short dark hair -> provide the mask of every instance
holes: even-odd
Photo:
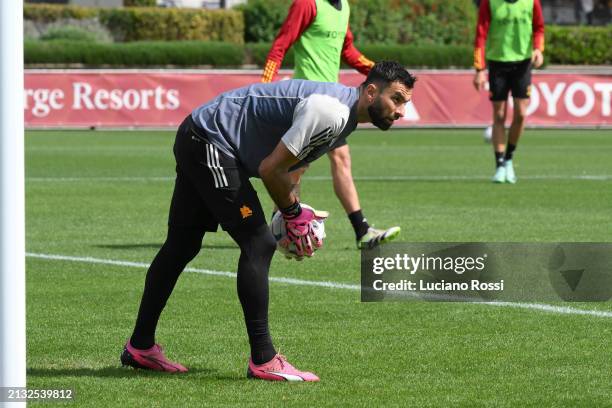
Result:
[[[364,87],[372,83],[382,83],[383,88],[394,82],[399,82],[406,86],[407,88],[412,89],[417,79],[411,74],[399,63],[395,61],[378,61],[372,68],[363,84]]]

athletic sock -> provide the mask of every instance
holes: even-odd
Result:
[[[154,336],[139,337],[136,335],[132,335],[132,336],[129,341],[131,346],[136,349],[139,350],[147,350],[151,348],[155,344],[154,341]]]
[[[348,217],[353,227],[357,241],[366,234],[370,226],[365,218],[364,218],[361,210],[358,210],[349,214]]]
[[[239,299],[241,303],[251,351],[251,357],[254,363],[259,365],[270,361],[276,354],[271,337],[268,325],[268,311],[269,297],[268,276],[270,264],[276,248],[276,241],[266,224],[256,228],[242,228],[228,229],[229,233],[241,249],[241,253],[238,264],[237,281],[237,288]]]
[[[504,165],[504,152],[497,152],[496,150],[495,155],[496,168],[500,167]]]
[[[164,244],[151,264],[146,276],[144,292],[142,298],[134,330],[129,343],[135,348],[141,350],[149,349],[154,345],[156,328],[160,315],[166,304],[167,300],[171,294],[179,276],[184,268],[197,254],[200,250],[204,232],[198,229],[170,227],[168,231],[168,236]]]
[[[504,161],[508,161],[512,160],[514,151],[515,151],[516,147],[516,145],[508,143],[506,150]]]
[[[259,320],[245,320],[251,351],[251,357],[254,364],[258,365],[263,364],[271,360],[276,355],[276,351],[273,345],[269,330],[267,319],[263,319]]]

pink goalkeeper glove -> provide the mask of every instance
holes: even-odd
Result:
[[[325,220],[329,213],[317,211],[307,205],[301,206],[296,203],[301,209],[298,215],[294,215],[283,212],[283,216],[287,233],[287,237],[290,241],[286,243],[288,247],[292,243],[295,245],[297,258],[305,256],[311,257],[316,249],[320,248],[323,244],[322,240],[314,233],[312,225],[312,220]]]

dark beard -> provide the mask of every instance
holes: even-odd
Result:
[[[387,121],[385,117],[382,114],[382,108],[380,100],[377,99],[373,104],[368,107],[368,113],[370,117],[372,124],[380,129],[384,131],[388,130],[391,126],[392,122]]]

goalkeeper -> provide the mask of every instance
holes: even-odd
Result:
[[[405,105],[411,98],[415,78],[396,62],[380,62],[373,67],[365,82],[356,88],[338,84],[298,80],[283,81],[270,84],[256,84],[224,93],[195,109],[183,122],[177,132],[174,148],[177,174],[170,208],[167,237],[148,270],[143,294],[133,334],[125,346],[120,359],[124,365],[160,371],[177,372],[188,371],[185,367],[166,358],[160,346],[155,343],[155,333],[159,317],[183,269],[200,251],[205,231],[215,232],[220,224],[241,249],[237,272],[237,291],[242,306],[250,347],[250,358],[247,371],[249,377],[267,380],[319,381],[315,374],[298,370],[274,349],[268,326],[268,273],[276,242],[266,222],[260,202],[249,178],[260,177],[272,199],[282,211],[288,236],[297,249],[297,256],[311,256],[314,250],[321,245],[312,229],[312,222],[317,216],[314,211],[301,206],[292,190],[291,172],[308,164],[343,142],[359,123],[369,122],[386,131],[398,119],[404,115]]]
[[[341,57],[350,65],[366,76],[374,63],[358,51],[353,44],[353,36],[349,26],[350,8],[348,0],[294,0],[287,16],[269,52],[261,82],[270,82],[277,73],[287,51],[292,45],[295,53],[295,69],[293,78],[325,82],[337,82]],[[400,227],[394,227],[387,229],[373,229],[363,216],[356,187],[352,177],[350,152],[347,144],[338,144],[329,154],[334,190],[344,209],[354,230],[358,248],[371,248],[395,238],[400,234]],[[299,193],[299,177],[296,177],[296,193]]]

